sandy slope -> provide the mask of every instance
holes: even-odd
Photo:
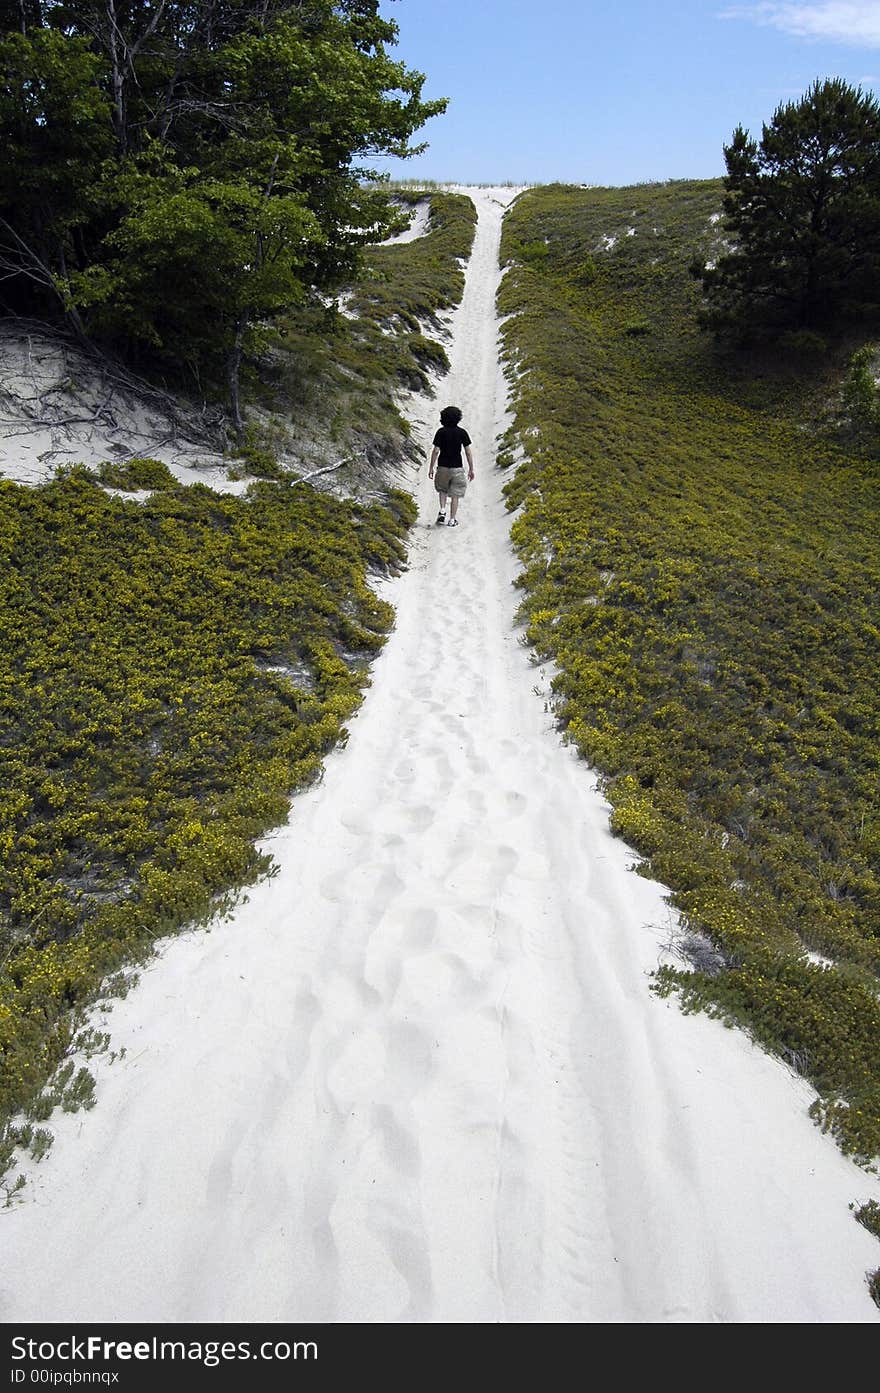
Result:
[[[187,431],[188,413],[182,402],[173,417],[157,398],[151,401],[134,390],[127,390],[74,345],[42,332],[18,330],[7,322],[0,327],[0,476],[30,486],[48,481],[58,466],[82,463],[92,467],[108,460],[126,460],[138,454],[160,459],[184,485],[200,482],[219,492],[243,493],[248,481],[231,481],[228,476],[229,460],[217,451],[196,443],[197,436]]]
[[[410,242],[426,234],[429,228],[430,214],[430,199],[425,199],[412,206],[409,226],[403,231],[386,239],[384,245],[397,245]]]
[[[398,586],[399,620],[347,749],[330,758],[324,783],[297,800],[291,825],[272,841],[282,871],[227,923],[173,942],[109,1019],[127,1058],[101,1070],[99,1106],[87,1117],[62,1118],[55,1152],[38,1170],[29,1202],[3,1216],[3,1319],[312,1319],[336,1321],[876,1321],[862,1273],[879,1262],[876,1242],[851,1219],[847,1203],[878,1192],[807,1120],[808,1089],[737,1034],[657,1000],[646,989],[670,918],[659,887],[631,874],[585,766],[561,745],[534,687],[538,676],[512,629],[514,568],[490,450],[503,405],[497,368],[493,303],[503,190],[484,190],[465,300],[454,318],[453,373],[443,396],[461,401],[476,447],[478,474],[456,531],[433,529],[434,504],[424,476],[412,568]],[[438,403],[424,409],[427,440]]]

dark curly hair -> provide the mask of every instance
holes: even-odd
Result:
[[[462,412],[457,406],[448,406],[440,412],[440,421],[445,426],[450,426],[457,425],[462,418]]]

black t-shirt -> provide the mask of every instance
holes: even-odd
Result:
[[[434,446],[439,448],[439,454],[438,465],[450,468],[462,467],[462,460],[461,455],[462,447],[471,445],[471,440],[467,432],[461,426],[442,426],[438,429],[432,442]]]

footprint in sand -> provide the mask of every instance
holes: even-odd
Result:
[[[424,951],[430,947],[434,941],[437,922],[437,912],[431,909],[425,908],[412,911],[406,916],[403,946],[408,953]]]
[[[385,1091],[400,1104],[409,1102],[416,1093],[421,1090],[432,1075],[434,1043],[432,1037],[421,1027],[409,1022],[391,1022],[386,1033],[386,1058]]]
[[[442,963],[450,973],[449,997],[454,1001],[457,1008],[466,1009],[486,994],[487,986],[485,974],[473,970],[461,956],[455,953],[447,953],[442,956]]]
[[[384,1091],[386,1072],[386,1051],[382,1031],[378,1026],[368,1025],[361,1029],[348,1031],[345,1035],[329,1043],[322,1060],[324,1073],[324,1089],[339,1116],[345,1118],[356,1105],[372,1102],[380,1091]]]
[[[483,849],[488,863],[496,873],[502,877],[506,877],[517,867],[519,859],[517,851],[509,845],[502,844]]]
[[[374,922],[379,922],[388,909],[399,896],[405,888],[404,882],[395,868],[385,867],[379,874],[374,891],[370,898],[370,917]]]
[[[287,1088],[297,1080],[309,1062],[311,1050],[311,1037],[313,1029],[320,1016],[320,1005],[309,982],[300,986],[291,1005],[290,1026],[286,1041],[286,1059],[288,1075]]]
[[[395,782],[403,784],[410,784],[416,781],[418,776],[415,764],[412,760],[399,763],[395,767],[391,772],[390,779]]]
[[[421,1170],[421,1159],[418,1143],[411,1129],[402,1122],[399,1116],[399,1111],[384,1103],[375,1105],[372,1111],[372,1121],[374,1129],[380,1136],[388,1165],[393,1171],[407,1178],[417,1178]]]
[[[420,804],[411,808],[404,810],[404,816],[408,826],[412,831],[422,832],[428,829],[436,821],[436,812],[434,808],[425,804]]]

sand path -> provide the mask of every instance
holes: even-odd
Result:
[[[862,1274],[880,1258],[875,1241],[853,1222],[846,1205],[878,1191],[819,1134],[804,1113],[810,1090],[737,1034],[654,998],[647,989],[669,918],[660,887],[630,874],[631,854],[607,832],[607,811],[586,768],[561,743],[534,687],[539,677],[512,628],[514,567],[491,449],[505,403],[498,373],[494,299],[504,189],[473,192],[481,216],[463,304],[454,316],[453,370],[442,395],[463,405],[479,468],[456,531],[433,528],[434,500],[423,474],[411,569],[397,586],[398,621],[346,750],[331,756],[323,783],[296,800],[292,821],[271,843],[282,870],[225,924],[172,941],[108,1020],[125,1060],[99,1068],[99,1104],[92,1114],[61,1118],[54,1152],[37,1170],[25,1204],[0,1216],[0,1317],[14,1319],[429,1321],[875,1321]],[[438,403],[424,407],[423,435],[429,440]]]

